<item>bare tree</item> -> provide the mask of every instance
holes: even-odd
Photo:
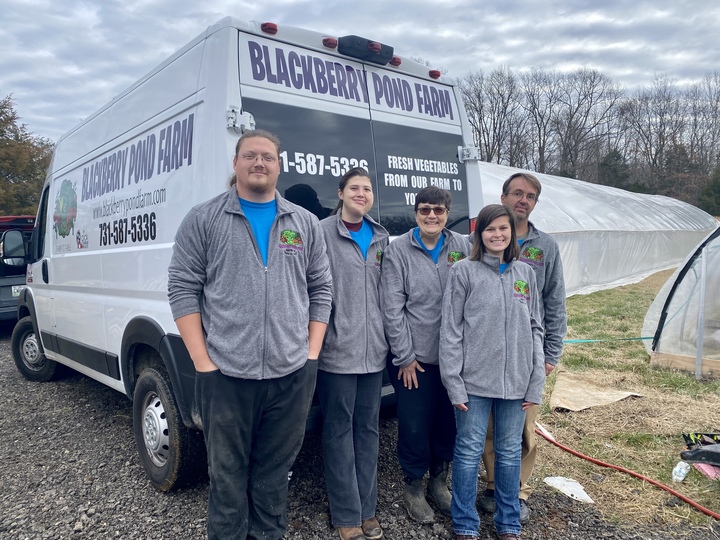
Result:
[[[517,77],[508,68],[501,68],[493,71],[487,76],[481,72],[471,73],[463,79],[461,88],[467,112],[476,137],[476,143],[483,161],[516,165],[510,157],[516,157],[514,150],[517,150],[520,133],[524,132],[525,119],[520,115],[519,88]]]
[[[539,172],[544,173],[548,170],[547,166],[551,151],[551,125],[556,113],[560,97],[560,82],[561,76],[558,72],[534,69],[531,71],[523,74],[521,78],[522,92],[522,106],[528,118],[529,133],[534,144],[535,156],[533,168]]]
[[[673,148],[682,145],[684,129],[686,125],[685,104],[674,81],[667,76],[657,75],[649,89],[640,89],[635,96],[625,101],[622,106],[622,113],[632,132],[634,158],[638,163],[647,165],[645,181],[655,192],[663,192],[663,170],[666,165],[669,151]]]
[[[589,181],[588,175],[591,169],[586,165],[599,162],[599,155],[587,155],[597,148],[596,142],[608,128],[611,113],[622,95],[622,90],[606,76],[593,69],[581,69],[562,77],[559,93],[558,105],[552,124],[558,152],[557,174],[571,177],[583,177]]]

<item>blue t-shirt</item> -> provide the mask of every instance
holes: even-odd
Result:
[[[508,263],[501,263],[499,266],[499,270],[501,274],[504,274],[508,266]]]
[[[359,247],[363,256],[364,261],[367,257],[367,253],[373,237],[373,228],[367,220],[363,219],[360,229],[357,232],[348,230],[351,237]]]
[[[240,205],[243,212],[250,223],[258,247],[263,261],[263,265],[267,266],[267,257],[271,228],[276,216],[277,210],[277,205],[275,199],[265,203],[256,203],[239,198]]]
[[[443,247],[445,238],[443,234],[441,234],[434,248],[432,249],[428,249],[423,242],[420,235],[420,228],[416,227],[413,234],[416,239],[421,246],[431,257],[434,263],[437,264],[439,257],[441,251]]]

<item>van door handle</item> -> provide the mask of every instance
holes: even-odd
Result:
[[[47,259],[44,259],[41,266],[43,282],[47,284],[49,283],[49,275]]]

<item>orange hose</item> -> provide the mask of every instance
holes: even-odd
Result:
[[[671,488],[657,481],[625,468],[604,462],[581,453],[567,446],[563,445],[536,428],[535,433],[541,436],[551,443],[571,454],[603,467],[614,469],[640,479],[660,488],[666,491],[707,515],[715,519],[720,521],[720,514],[712,511],[704,507]]]

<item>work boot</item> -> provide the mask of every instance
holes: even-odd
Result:
[[[366,537],[360,527],[337,527],[338,536],[342,540],[366,540]]]
[[[528,504],[527,500],[521,499],[519,500],[520,506],[520,513],[519,520],[521,525],[525,525],[530,522],[530,518],[531,510]]]
[[[481,511],[487,514],[493,514],[495,510],[496,506],[494,498],[494,489],[485,489],[478,502],[478,506]]]
[[[451,516],[451,501],[452,497],[447,485],[447,478],[449,466],[449,462],[442,462],[441,464],[431,467],[430,478],[428,485],[428,494],[435,503],[441,513],[448,516]]]
[[[361,526],[363,533],[368,540],[380,540],[383,536],[383,531],[379,522],[376,517],[372,517],[362,522]]]
[[[426,500],[424,491],[422,478],[411,481],[406,480],[403,496],[403,501],[406,509],[410,517],[414,520],[422,524],[432,523],[434,520],[434,513]]]

